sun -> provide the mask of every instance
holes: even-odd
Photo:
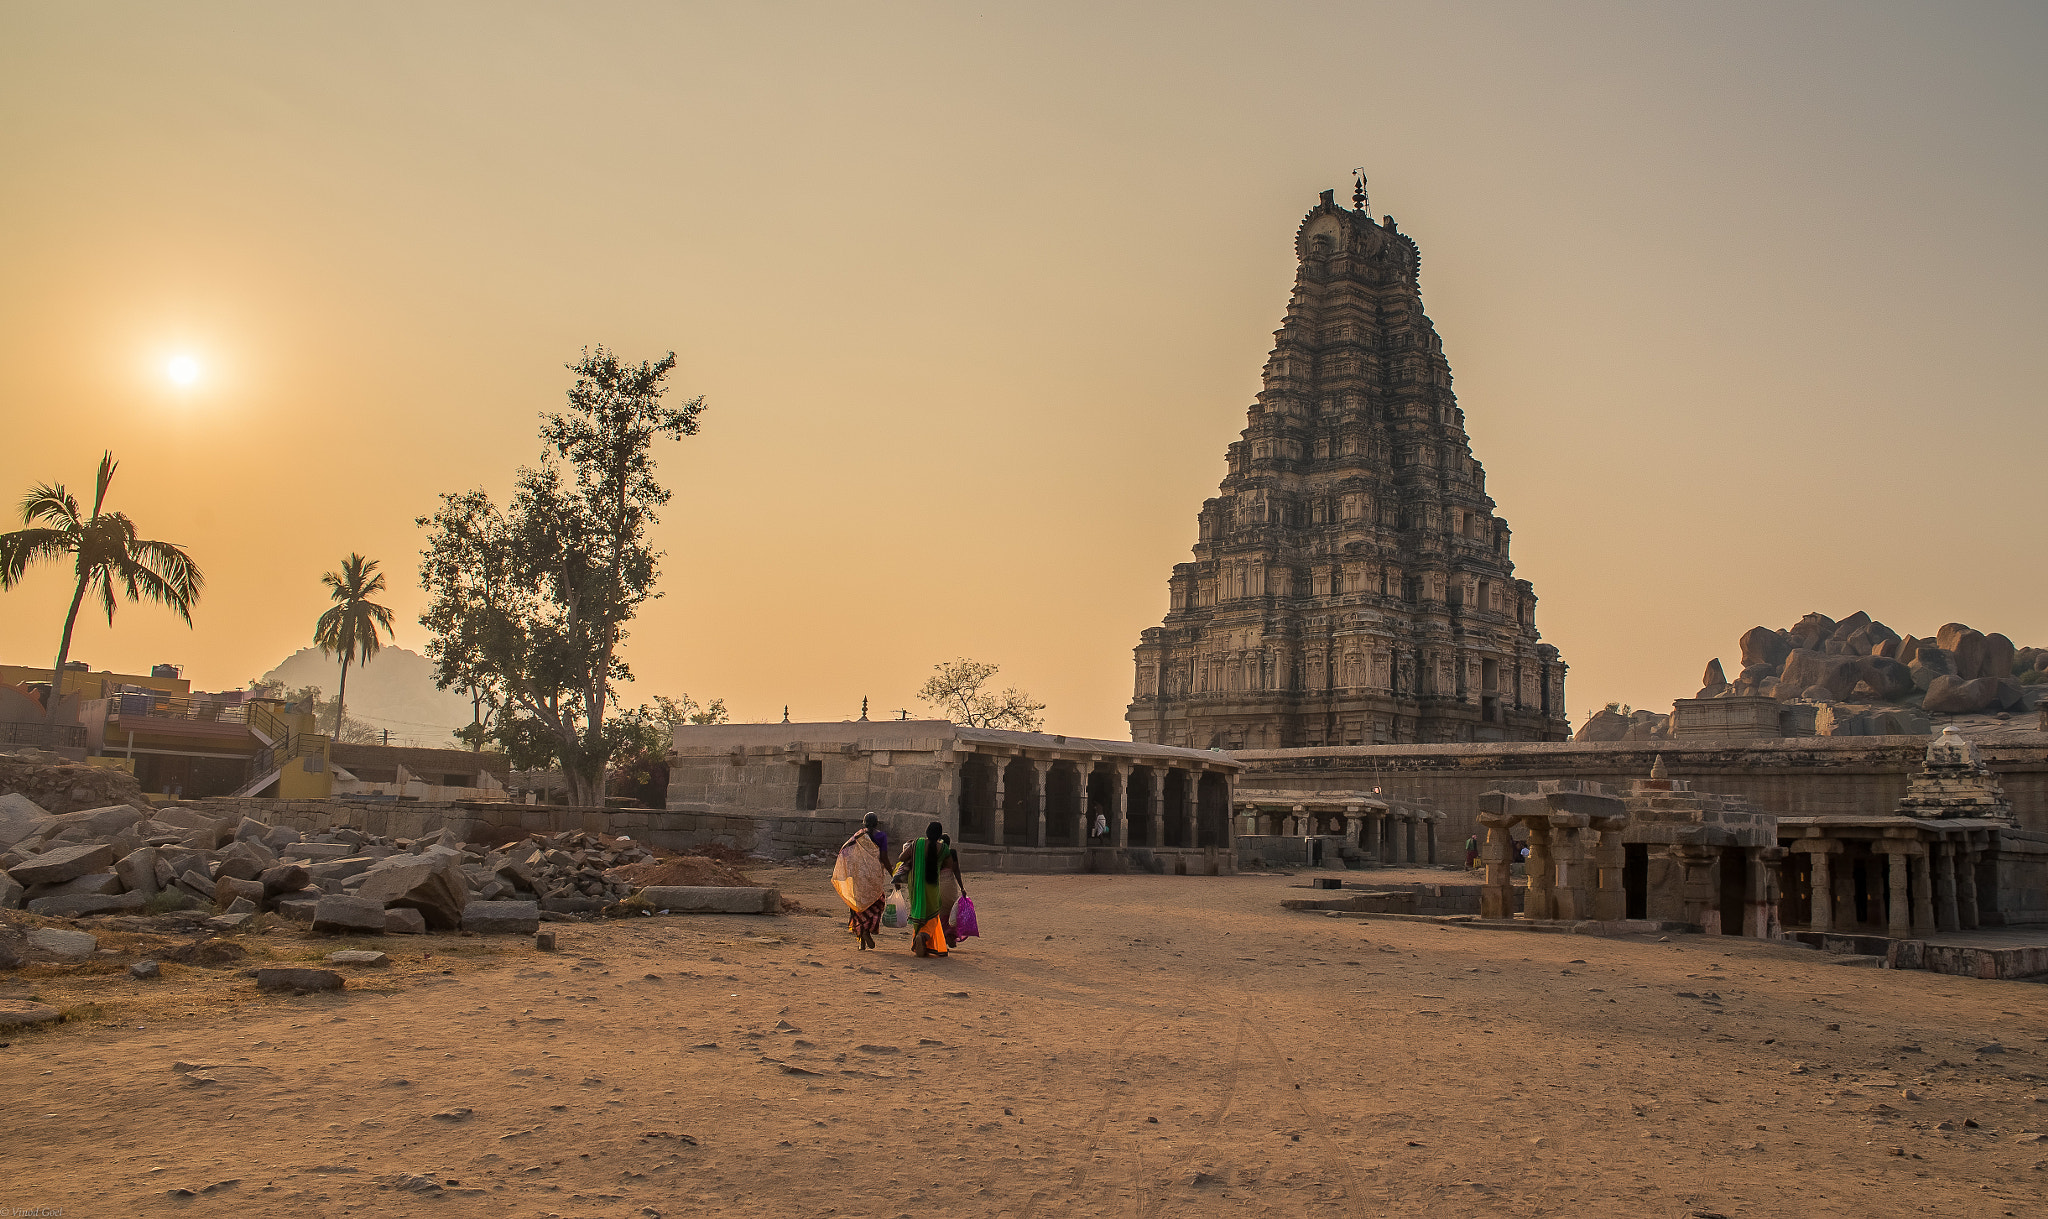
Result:
[[[196,383],[202,370],[197,359],[189,355],[177,355],[169,360],[165,369],[165,374],[171,382],[182,387],[188,387]]]

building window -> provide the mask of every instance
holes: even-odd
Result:
[[[809,761],[800,764],[798,777],[797,808],[802,811],[815,811],[819,806],[820,791],[822,784],[822,761]]]

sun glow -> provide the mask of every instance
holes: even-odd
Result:
[[[165,368],[165,374],[172,383],[182,387],[188,387],[194,385],[200,377],[201,369],[197,359],[189,355],[177,355],[170,359]]]

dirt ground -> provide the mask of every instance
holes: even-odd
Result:
[[[557,927],[561,951],[538,954],[527,941],[386,937],[392,969],[358,972],[342,995],[267,997],[233,972],[172,967],[154,984],[120,974],[17,976],[0,988],[95,1016],[3,1038],[0,1134],[9,1206],[97,1214],[622,1216],[1505,1215],[1758,1216],[2043,1215],[2048,1202],[2048,988],[1841,966],[1811,951],[1697,936],[1608,940],[1282,912],[1289,877],[969,877],[986,933],[943,962],[913,959],[900,932],[866,955],[826,916],[676,917]],[[830,909],[825,869],[760,869],[756,878]],[[343,941],[251,936],[258,953],[315,957]]]

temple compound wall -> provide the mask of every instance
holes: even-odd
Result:
[[[1777,817],[1889,813],[1907,792],[1912,777],[1921,769],[1930,738],[1918,736],[1669,741],[1457,744],[1241,751],[1231,755],[1244,765],[1243,786],[1273,793],[1380,789],[1389,798],[1422,803],[1444,812],[1439,841],[1455,844],[1480,831],[1480,796],[1504,783],[1553,779],[1585,780],[1626,792],[1662,758],[1670,778],[1687,782],[1696,790],[1740,798]],[[2001,784],[2019,829],[2048,833],[2048,733],[2020,734],[1980,747],[1984,762]]]
[[[1372,791],[1293,791],[1239,787],[1234,800],[1239,819],[1237,845],[1239,862],[1283,866],[1313,866],[1342,862],[1345,867],[1435,865],[1441,856],[1437,830],[1445,815],[1424,803],[1392,799]],[[1450,850],[1445,846],[1441,857],[1448,862]]]
[[[1535,629],[1535,590],[1513,574],[1510,529],[1487,494],[1484,469],[1473,456],[1442,343],[1419,299],[1419,248],[1387,217],[1376,223],[1364,203],[1362,182],[1350,210],[1325,191],[1296,233],[1297,280],[1242,436],[1228,447],[1220,493],[1201,507],[1192,560],[1172,568],[1166,619],[1140,635],[1129,719],[1133,740],[1226,750],[1370,745],[1392,742],[1562,740],[1569,736],[1564,703],[1565,664]]]
[[[1231,798],[1240,764],[1217,752],[1035,733],[969,728],[938,720],[687,726],[675,728],[668,789],[669,811],[734,816],[853,818],[870,811],[891,819],[893,836],[938,820],[951,834],[966,867],[983,870],[1047,872],[1140,871],[1209,875],[1235,871]]]

